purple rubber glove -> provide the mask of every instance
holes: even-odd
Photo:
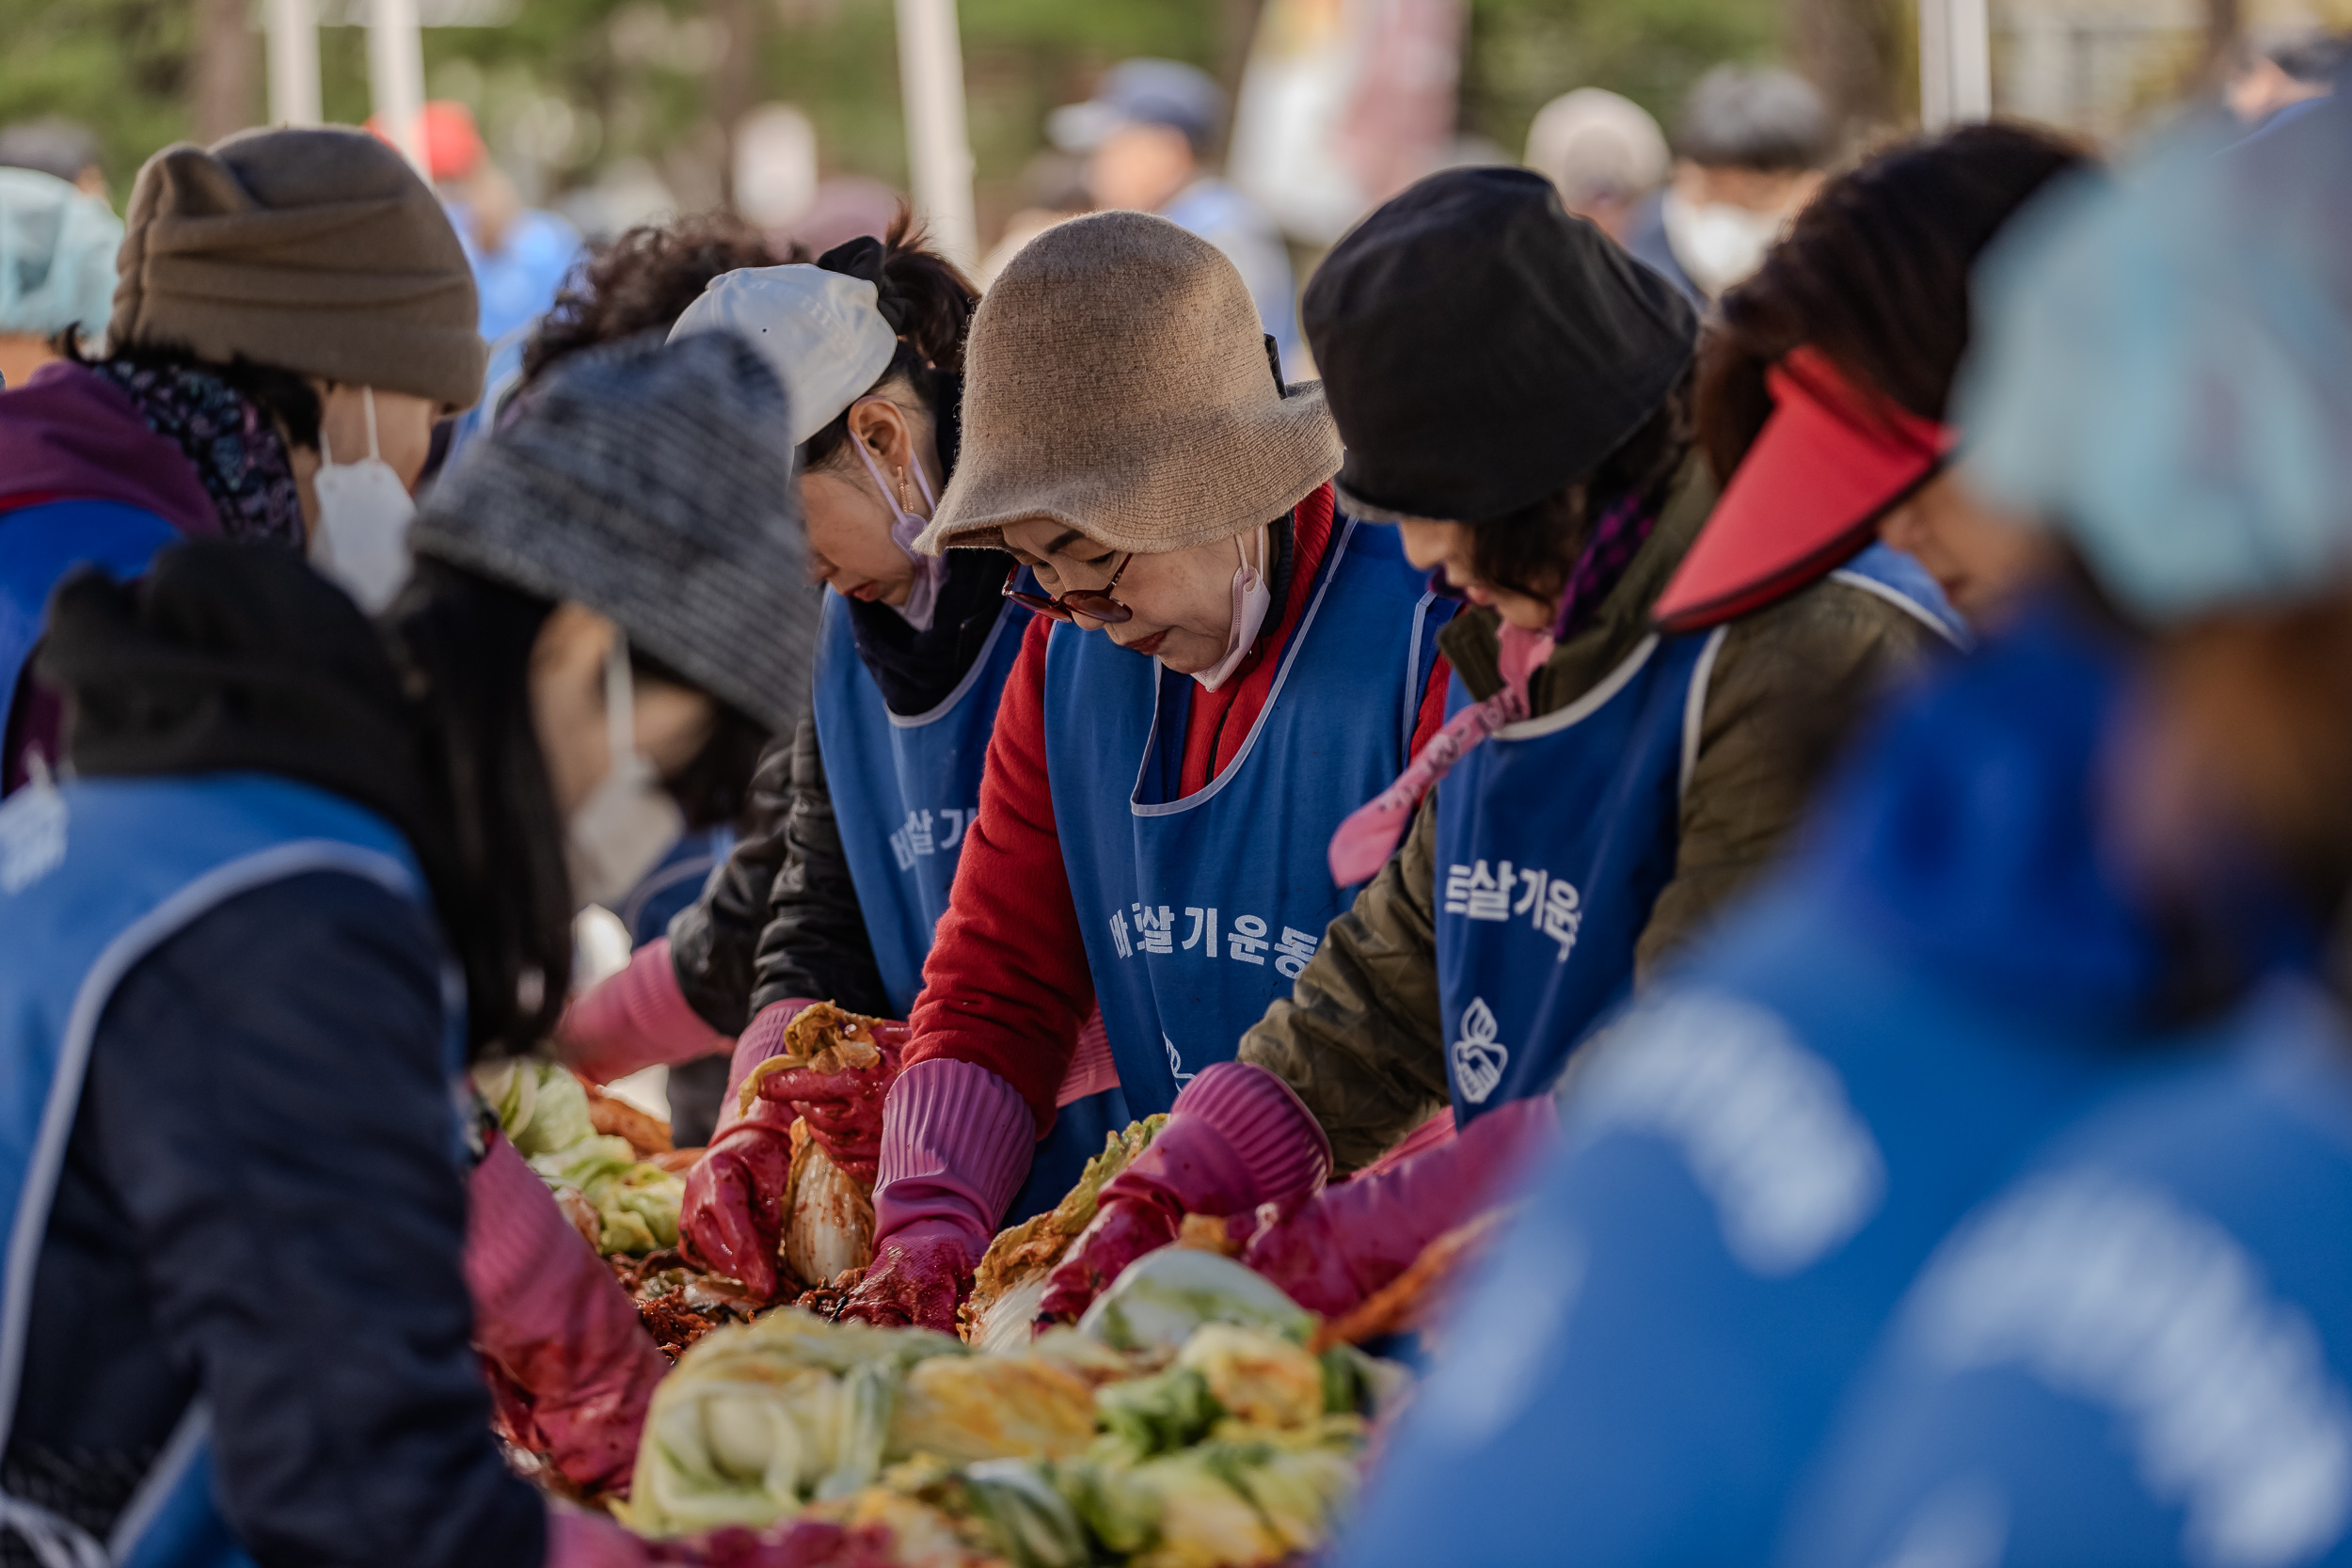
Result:
[[[1073,1322],[1134,1259],[1174,1241],[1185,1214],[1250,1215],[1268,1203],[1285,1215],[1321,1188],[1331,1171],[1331,1154],[1326,1135],[1295,1094],[1276,1074],[1248,1064],[1230,1061],[1203,1069],[1180,1094],[1165,1127],[1143,1154],[1103,1189],[1095,1216],[1052,1275],[1040,1321]]]
[[[647,1402],[670,1364],[641,1323],[636,1307],[602,1260],[564,1215],[551,1194],[502,1135],[492,1134],[486,1155],[469,1180],[465,1273],[473,1301],[476,1346],[528,1405],[528,1418],[541,1447],[574,1484],[597,1487],[625,1486],[632,1469]]]
[[[906,1069],[891,1088],[885,1106],[874,1202],[877,1226],[876,1259],[841,1315],[882,1325],[911,1324],[953,1333],[957,1305],[970,1290],[972,1271],[983,1256],[1001,1214],[1025,1174],[1036,1138],[1035,1116],[1016,1089],[984,1068],[949,1058],[933,1058]]]
[[[637,949],[627,967],[571,1000],[559,1023],[555,1041],[560,1059],[600,1085],[651,1066],[681,1064],[728,1049],[732,1042],[695,1013],[680,991],[666,936]]]
[[[884,1102],[898,1071],[910,1027],[901,1022],[879,1022],[870,1028],[871,1039],[882,1059],[867,1069],[823,1071],[809,1066],[770,1074],[759,1083],[758,1094],[771,1103],[789,1107],[791,1117],[802,1118],[834,1164],[863,1183],[877,1181]],[[808,1003],[795,999],[766,1007],[747,1029],[738,1052],[737,1070],[748,1073],[742,1058],[752,1052],[759,1061],[785,1053],[784,1032]]]
[[[1326,1188],[1290,1218],[1259,1229],[1251,1216],[1237,1216],[1232,1227],[1247,1243],[1242,1260],[1284,1290],[1300,1305],[1329,1319],[1342,1315],[1401,1275],[1429,1243],[1474,1217],[1508,1191],[1515,1178],[1555,1137],[1559,1121],[1551,1096],[1542,1095],[1512,1102],[1479,1118],[1454,1138],[1406,1161]]]
[[[789,1129],[798,1113],[789,1105],[757,1099],[747,1114],[739,1109],[741,1085],[757,1065],[784,1050],[784,1030],[809,1000],[796,998],[770,1005],[738,1040],[715,1131],[704,1158],[688,1171],[680,1218],[681,1250],[692,1263],[734,1278],[763,1298],[773,1298],[780,1283],[776,1265],[786,1222],[791,1153]]]

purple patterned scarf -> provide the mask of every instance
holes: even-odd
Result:
[[[297,488],[285,444],[269,416],[221,379],[192,364],[136,363],[117,358],[90,367],[118,386],[133,400],[149,430],[174,442],[190,460],[218,513],[226,537],[241,541],[266,541],[302,548],[306,536]]]
[[[1556,642],[1565,641],[1587,625],[1623,576],[1631,560],[1651,534],[1658,515],[1641,505],[1639,497],[1625,497],[1597,520],[1590,540],[1570,569],[1562,589],[1551,635]]]

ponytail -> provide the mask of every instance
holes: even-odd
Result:
[[[943,462],[951,468],[965,342],[978,293],[953,263],[929,247],[929,237],[903,203],[882,240],[864,235],[824,253],[815,264],[826,270],[865,279],[876,285],[878,309],[898,337],[898,349],[868,394],[903,381],[934,419]],[[803,463],[811,469],[822,467],[844,449],[849,436],[846,408],[806,441]]]

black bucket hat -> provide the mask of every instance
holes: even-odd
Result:
[[[1381,521],[1405,516],[1477,522],[1504,515],[1565,488],[1635,432],[1683,377],[1692,360],[1698,326],[1693,310],[1665,279],[1629,257],[1595,225],[1566,214],[1548,178],[1516,167],[1455,168],[1423,179],[1374,212],[1328,254],[1304,293],[1304,325],[1346,453],[1336,483],[1350,513]]]

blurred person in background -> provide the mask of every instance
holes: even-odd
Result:
[[[2066,540],[2131,626],[2152,638],[2106,781],[2112,837],[2129,878],[2185,928],[2271,929],[2290,954],[2328,947],[2327,990],[2276,975],[2201,1049],[2111,1091],[1947,1240],[1912,1283],[1820,1463],[1779,1560],[1809,1568],[1864,1568],[1898,1558],[2054,1568],[2082,1564],[2341,1563],[2352,1555],[2352,1272],[2337,1241],[2352,1218],[2352,107],[2338,99],[2217,158],[2194,143],[2165,155],[1986,280],[1987,342],[1967,387],[1972,471],[1988,495]]]
[[[83,194],[103,203],[110,198],[97,137],[84,127],[63,119],[47,118],[15,122],[0,129],[0,167],[24,168],[44,173],[72,184]]]
[[[1209,241],[1231,260],[1245,280],[1287,376],[1302,374],[1294,277],[1286,246],[1272,222],[1244,195],[1210,171],[1207,161],[1225,117],[1225,94],[1205,72],[1179,61],[1142,58],[1124,61],[1108,71],[1092,100],[1055,110],[1048,130],[1057,148],[1087,157],[1085,182],[1094,207],[1155,213]]]
[[[85,570],[61,589],[43,662],[72,705],[71,782],[36,781],[0,809],[0,917],[17,937],[0,954],[9,1057],[36,1086],[10,1101],[14,1219],[4,1518],[45,1562],[97,1560],[102,1541],[142,1561],[562,1564],[642,1561],[643,1548],[605,1518],[556,1506],[508,1471],[488,1431],[487,1364],[573,1485],[608,1486],[628,1473],[649,1390],[667,1368],[622,1290],[509,1143],[462,1112],[455,1079],[468,1063],[531,1050],[553,1025],[569,965],[575,864],[736,710],[774,730],[798,721],[794,636],[774,610],[805,590],[787,466],[758,436],[785,414],[785,393],[749,346],[723,337],[666,349],[645,341],[584,356],[441,490],[419,525],[420,570],[388,621],[391,645],[298,557],[260,544],[202,540],[171,550],[134,587]]]
[[[1643,204],[1632,220],[1628,247],[1703,309],[1760,265],[1765,253],[1820,185],[1836,147],[1828,110],[1818,91],[1801,77],[1781,68],[1723,65],[1707,71],[1687,96],[1674,134],[1674,170],[1667,187]]]
[[[1033,156],[1024,166],[1020,180],[1024,205],[1010,216],[997,241],[985,257],[973,281],[984,290],[1016,252],[1044,228],[1091,209],[1093,200],[1087,187],[1085,160],[1057,149],[1047,149]]]
[[[182,144],[151,158],[134,190],[103,356],[50,365],[0,399],[0,532],[8,542],[0,574],[0,710],[6,717],[5,789],[59,759],[57,703],[25,673],[52,587],[81,562],[134,578],[167,542],[217,536],[304,551],[371,609],[387,603],[406,575],[405,530],[435,420],[475,402],[484,372],[473,282],[456,236],[429,189],[391,150],[357,130],[314,129],[245,133],[207,150]]]
[[[2249,50],[2224,87],[2224,98],[2233,115],[2250,126],[2261,126],[2287,108],[2329,95],[2352,58],[2352,39],[2331,32],[2309,32],[2257,51]]]
[[[1535,116],[1528,135],[1524,164],[1552,181],[1567,212],[1593,221],[1622,245],[1629,241],[1643,202],[1664,183],[1670,169],[1668,143],[1654,118],[1630,100],[1602,88],[1585,87],[1550,100]]]
[[[2132,723],[2143,648],[2117,610],[2135,586],[2114,560],[2046,543],[1981,649],[1932,674],[1877,719],[1817,802],[1793,858],[1607,1031],[1556,1089],[1562,1143],[1504,1227],[1451,1331],[1454,1354],[1425,1384],[1343,1560],[1366,1565],[1425,1560],[1435,1540],[1485,1562],[1549,1561],[1565,1531],[1597,1562],[1764,1561],[1868,1345],[1935,1243],[2032,1149],[2100,1097],[2212,1040],[2216,1018],[2275,964],[2310,965],[2313,946],[2284,889],[2239,867],[2185,902],[2157,896],[2117,852],[2116,744]],[[1968,339],[1970,262],[2005,228],[1978,277],[2007,278],[2051,217],[2006,215],[2080,160],[2075,150],[2036,130],[1976,126],[1883,154],[1831,183],[1725,312],[1747,330],[1710,348],[1716,440],[1755,423],[1741,390],[1759,367],[1772,402],[1711,523],[1819,537],[1910,465],[1898,497],[1934,477],[1961,433],[1993,447],[2019,412],[1949,388]],[[2196,382],[2159,376],[2141,403],[2076,383],[2059,393],[2102,403],[2088,418],[2189,427],[2151,414],[2216,405]],[[2213,513],[2206,558],[2268,553],[2265,533]],[[2036,424],[2043,461],[2084,431],[2050,410]],[[2033,324],[2055,358],[2085,342],[2061,313]],[[2154,527],[2153,475],[2130,470],[2133,527]],[[1470,1483],[1519,1503],[1464,1516],[1457,1499]],[[2076,284],[2112,291],[2123,269],[2106,257]],[[2155,368],[2107,348],[2094,357],[2128,379]]]
[[[57,357],[53,340],[72,329],[95,345],[103,340],[111,309],[117,251],[124,227],[103,201],[49,174],[21,167],[0,166],[0,388],[21,386],[39,369]]]

